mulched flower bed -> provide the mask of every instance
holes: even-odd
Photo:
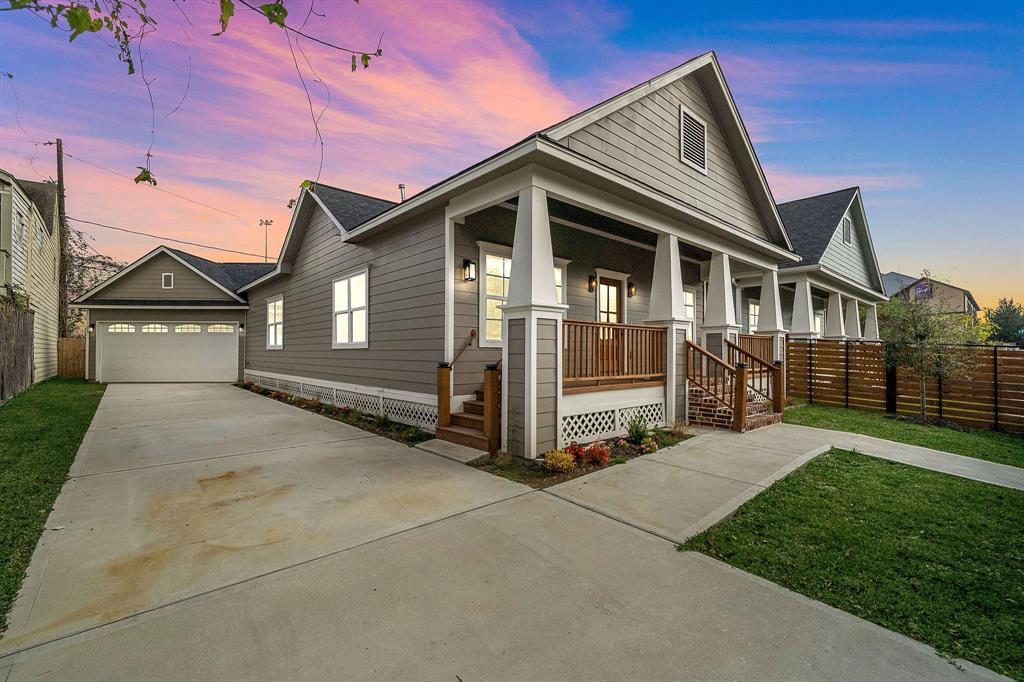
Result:
[[[237,387],[304,409],[411,446],[432,439],[434,435],[417,427],[391,421],[388,417],[364,413],[349,406],[339,406],[261,387],[251,382],[237,382]]]
[[[558,451],[546,454],[545,459],[533,461],[510,456],[500,453],[473,464],[477,468],[540,490],[612,466],[624,463],[631,459],[655,452],[659,449],[672,446],[695,435],[682,428],[664,429],[650,429],[643,439],[618,438],[585,445],[573,443]]]

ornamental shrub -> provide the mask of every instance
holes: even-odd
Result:
[[[574,441],[563,448],[563,451],[573,456],[575,461],[579,463],[584,463],[585,455],[587,449],[586,446],[580,444]]]
[[[641,445],[648,434],[648,426],[646,421],[641,414],[636,414],[629,422],[627,426],[627,438],[629,442],[635,445]]]
[[[583,462],[595,466],[605,466],[608,462],[610,457],[610,453],[607,447],[602,443],[595,443],[586,449],[583,455]]]
[[[575,466],[576,459],[574,455],[564,450],[556,450],[545,453],[544,465],[547,470],[565,473],[572,471]]]

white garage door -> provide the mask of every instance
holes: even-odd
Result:
[[[103,382],[232,382],[237,380],[238,356],[238,331],[236,323],[182,322],[100,322],[98,326],[97,367],[99,380]]]

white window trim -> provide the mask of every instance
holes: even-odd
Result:
[[[369,333],[369,313],[370,291],[369,266],[362,267],[352,270],[332,280],[331,285],[331,333],[332,349],[368,349]],[[360,274],[366,274],[366,302],[364,307],[355,309],[362,309],[366,311],[366,332],[364,342],[338,343],[336,335],[336,317],[335,284],[339,281],[349,279]]]
[[[696,321],[696,314],[697,292],[696,288],[684,286],[683,291],[693,295],[694,302],[693,307],[693,315],[688,317],[686,314],[685,298],[684,296],[683,315],[683,319],[691,321]]]
[[[621,305],[621,324],[628,324],[628,292],[627,290],[630,274],[602,268],[595,268],[594,270],[597,276],[597,285],[594,292],[594,321],[599,320],[600,314],[600,305],[599,296],[600,286],[602,279],[606,280],[615,281],[620,283]]]
[[[282,293],[265,299],[265,314],[267,318],[265,321],[265,341],[267,350],[283,350],[283,334],[284,324],[283,326],[284,310],[283,303],[284,297]],[[281,342],[272,346],[269,342],[269,330],[270,324],[268,315],[266,315],[266,310],[270,304],[281,300],[281,319],[279,323],[281,332],[278,336]]]
[[[174,289],[174,273],[161,273],[161,289]],[[165,277],[170,277],[170,286],[165,285]]]
[[[683,162],[704,175],[708,174],[709,157],[708,138],[708,125],[705,119],[683,104],[680,104],[679,115],[679,158]],[[684,114],[688,115],[702,125],[704,130],[704,168],[698,165],[685,157],[684,146]]]
[[[747,300],[747,324],[748,332],[752,333],[756,332],[757,326],[759,323],[760,307],[760,303],[759,299],[749,298]],[[751,325],[750,321],[751,305],[755,305],[758,306],[758,317],[757,324]]]
[[[482,348],[501,348],[504,341],[494,341],[486,339],[486,276],[486,256],[490,254],[511,259],[513,250],[510,246],[481,241],[477,241],[478,249],[477,275],[478,301],[478,325],[477,338],[478,346]],[[562,297],[567,300],[567,266],[573,261],[565,259],[554,257],[553,268],[561,269],[562,283]],[[565,300],[560,302],[565,305]]]

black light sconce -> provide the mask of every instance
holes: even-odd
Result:
[[[463,270],[463,280],[469,282],[477,280],[477,267],[475,262],[467,258],[463,260],[462,268]]]
[[[627,296],[631,298],[635,296],[637,292],[637,287],[636,283],[632,281],[627,281]]]
[[[592,292],[596,291],[597,287],[598,277],[594,274],[590,274],[588,280],[588,291]]]
[[[91,333],[95,333],[95,329],[96,329],[95,323],[90,323],[88,326],[88,332]]]
[[[243,323],[239,323],[238,328],[239,334],[245,335],[244,334],[245,330],[245,326]]]

